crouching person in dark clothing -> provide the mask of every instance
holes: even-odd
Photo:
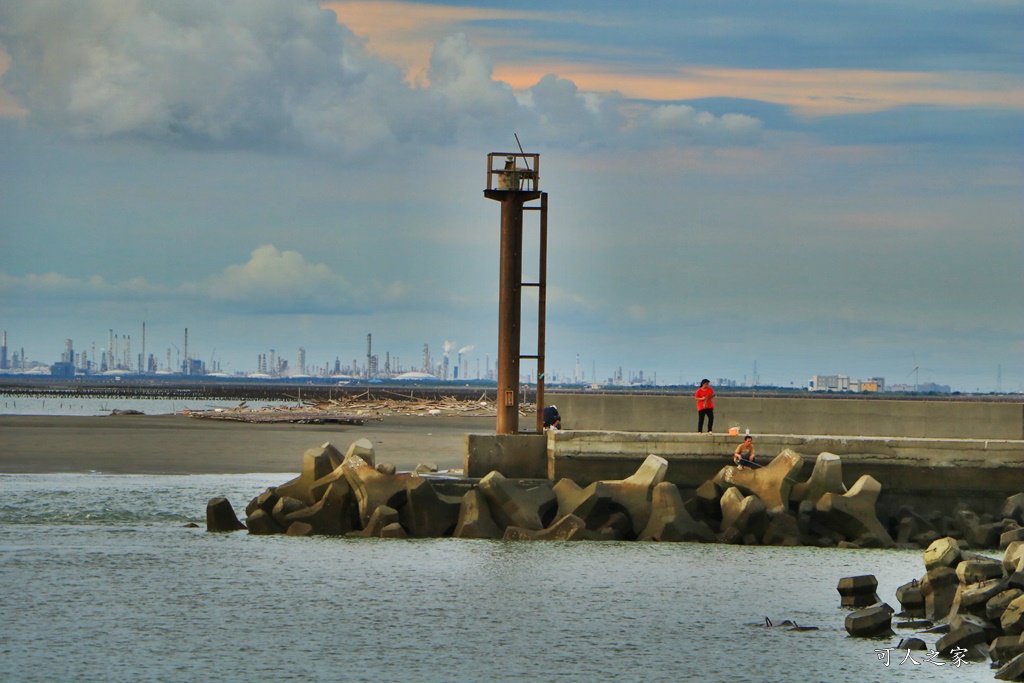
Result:
[[[560,429],[561,418],[557,408],[555,405],[551,405],[544,408],[543,415],[543,424],[545,430],[552,429]]]

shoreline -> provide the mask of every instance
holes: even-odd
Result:
[[[400,470],[411,470],[421,463],[432,463],[440,470],[462,468],[466,433],[494,433],[494,417],[391,415],[359,425],[273,423],[265,424],[198,419],[179,414],[155,415],[65,416],[0,415],[0,474],[88,473],[125,474],[211,474],[301,472],[304,450],[329,442],[344,453],[355,439],[369,438],[375,449],[378,462],[391,462]]]

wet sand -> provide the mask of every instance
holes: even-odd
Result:
[[[183,415],[120,415],[94,417],[0,416],[0,473],[70,473],[97,472],[121,474],[299,473],[304,450],[329,442],[344,453],[352,442],[363,437],[373,442],[378,462],[391,462],[400,470],[407,470],[427,461],[442,469],[462,468],[466,433],[494,433],[495,417],[389,416],[360,425],[259,424],[191,418]]]

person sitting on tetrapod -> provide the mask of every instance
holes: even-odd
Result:
[[[555,405],[551,405],[544,408],[543,415],[543,425],[545,430],[552,429],[560,429],[560,424],[561,418]]]
[[[752,436],[747,434],[742,443],[738,445],[734,453],[733,460],[738,469],[743,469],[746,467],[752,467],[758,464],[754,462],[755,456],[755,450],[752,441]]]

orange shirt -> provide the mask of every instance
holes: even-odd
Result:
[[[714,395],[714,390],[709,386],[699,388],[694,395],[697,401],[697,410],[714,409],[712,398]]]

